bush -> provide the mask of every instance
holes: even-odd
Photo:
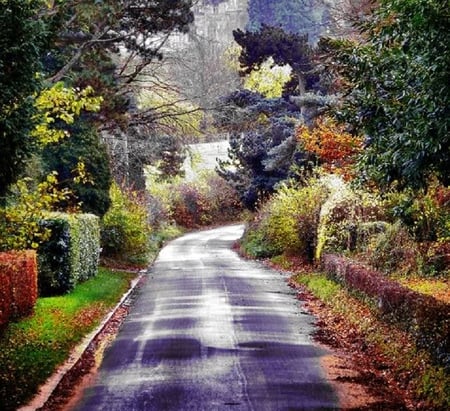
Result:
[[[392,220],[400,219],[417,241],[421,242],[426,241],[450,241],[450,189],[432,182],[429,189],[426,193],[410,190],[406,190],[399,193],[391,193],[386,200],[386,206],[391,214]]]
[[[204,171],[196,181],[185,181],[175,178],[170,181],[161,181],[151,178],[149,183],[150,203],[150,218],[154,226],[164,221],[174,221],[182,227],[191,228],[234,221],[239,218],[242,211],[242,207],[236,192],[225,180],[214,172]]]
[[[284,253],[298,253],[312,262],[317,242],[317,232],[321,207],[327,195],[325,187],[319,182],[314,182],[307,186],[299,188],[282,185],[277,192],[260,210],[254,222],[249,227],[243,240],[243,246],[252,256],[269,257]],[[256,252],[257,256],[252,250]]]
[[[385,226],[384,222],[379,220],[384,217],[384,213],[377,198],[373,195],[366,192],[355,191],[340,177],[332,175],[327,175],[321,179],[329,190],[329,195],[322,208],[320,214],[320,221],[315,259],[319,261],[322,253],[339,252],[350,252],[361,251],[365,249],[372,236],[383,231]]]
[[[372,266],[387,273],[398,273],[406,274],[418,271],[418,267],[419,253],[416,244],[404,226],[399,221],[393,224],[386,224],[386,228],[380,233],[372,238],[368,245],[367,250],[365,254],[368,261]]]
[[[90,214],[66,214],[60,213],[53,215],[42,221],[41,225],[50,230],[51,234],[50,238],[39,246],[38,252],[39,270],[39,292],[42,296],[62,294],[72,291],[77,284],[95,276],[97,272],[100,249],[100,230],[98,217]]]
[[[50,231],[38,223],[49,210],[53,210],[60,202],[66,200],[69,193],[65,190],[59,190],[56,185],[57,183],[56,173],[52,173],[47,176],[46,180],[34,187],[31,178],[25,178],[20,180],[11,188],[12,194],[9,196],[7,204],[4,208],[0,208],[0,250],[4,251],[13,250],[36,249],[42,241],[48,239],[50,235]]]
[[[101,227],[101,234],[102,256],[115,258],[123,262],[145,266],[148,262],[151,250],[151,245],[150,241],[151,229],[148,219],[148,214],[145,201],[139,193],[135,191],[120,188],[117,184],[112,184],[110,191],[110,195],[112,203],[111,207],[103,217]]]
[[[8,323],[10,319],[17,319],[31,314],[37,299],[37,271],[36,252],[28,250],[26,251],[17,251],[0,253],[0,329]]]

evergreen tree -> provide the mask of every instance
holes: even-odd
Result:
[[[109,190],[112,180],[109,165],[109,161],[105,145],[100,141],[99,136],[95,129],[84,120],[80,120],[69,128],[70,137],[57,144],[47,145],[44,149],[42,155],[44,170],[47,174],[56,170],[60,188],[68,188],[74,195],[75,203],[81,202],[81,211],[87,212],[102,216],[106,213],[110,205]],[[80,162],[84,165],[85,181],[78,181],[77,168]],[[74,204],[66,204],[68,208]]]
[[[0,0],[0,142],[0,151],[2,158],[0,162],[0,200],[6,193],[9,185],[19,177],[33,148],[33,141],[30,137],[30,133],[34,126],[32,118],[34,113],[33,99],[32,95],[39,90],[40,84],[37,75],[41,68],[40,61],[41,50],[44,38],[44,27],[41,21],[36,18],[38,2],[31,0]]]

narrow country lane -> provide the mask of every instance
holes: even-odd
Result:
[[[74,409],[79,411],[96,410],[120,411],[147,410],[257,410],[327,410],[338,409],[336,397],[332,389],[323,377],[319,362],[325,352],[313,344],[310,335],[313,329],[311,317],[303,312],[294,294],[286,284],[282,275],[255,262],[242,260],[231,249],[232,243],[242,235],[243,226],[235,225],[186,235],[172,242],[163,249],[149,274],[148,280],[140,290],[132,309],[116,339],[106,353],[94,385],[85,389],[81,399]]]

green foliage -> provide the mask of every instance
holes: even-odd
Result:
[[[95,129],[84,121],[78,120],[73,126],[64,129],[70,133],[70,137],[58,143],[48,144],[42,149],[42,159],[44,171],[48,172],[57,171],[58,188],[72,192],[72,196],[59,206],[68,209],[79,206],[82,212],[95,214],[101,217],[105,214],[110,205],[109,190],[112,181],[109,165],[109,160],[106,148]]]
[[[57,176],[55,172],[47,176],[46,180],[34,187],[30,178],[19,180],[12,188],[12,195],[8,199],[8,203],[4,208],[0,208],[0,250],[21,250],[30,248],[35,249],[44,241],[48,239],[50,235],[50,230],[40,225],[39,221],[44,218],[45,214],[58,206],[63,201],[67,200],[69,193],[66,189],[59,190],[57,186]]]
[[[314,295],[316,297],[328,304],[338,300],[344,296],[344,291],[341,285],[330,279],[327,276],[320,273],[312,273],[310,274],[299,274],[295,276],[295,281],[306,286]]]
[[[450,44],[448,2],[441,0],[382,0],[378,9],[362,28],[366,41],[360,45],[347,41],[334,43],[341,72],[348,86],[344,104],[340,116],[366,137],[366,147],[360,160],[361,174],[383,185],[418,188],[426,186],[431,176],[436,175],[444,186],[450,183],[448,170],[450,147],[450,118],[448,110],[450,103],[449,84]]]
[[[39,59],[45,30],[43,22],[35,17],[40,2],[36,0],[0,0],[0,7],[0,106],[0,151],[2,158],[0,165],[0,202],[7,191],[8,187],[18,179],[30,154],[33,150],[33,142],[30,134],[34,126],[33,117],[35,110],[32,96],[40,89],[40,82],[36,75],[41,67]]]
[[[110,190],[111,206],[108,211],[103,217],[101,225],[101,234],[102,256],[116,258],[124,262],[145,266],[148,264],[151,250],[150,236],[152,231],[149,223],[147,207],[144,199],[141,194],[135,191],[120,188],[117,184],[113,183]]]
[[[284,253],[297,253],[312,261],[317,243],[317,232],[319,225],[321,207],[327,196],[326,188],[318,182],[314,182],[309,185],[299,188],[282,185],[268,202],[264,204],[258,213],[255,220],[250,226],[243,238],[243,248],[250,254],[256,256],[272,256]]]
[[[450,241],[450,189],[434,184],[433,184],[426,193],[419,191],[405,190],[401,192],[389,194],[386,199],[386,205],[393,219],[400,219],[417,241]]]
[[[39,246],[38,252],[39,270],[39,295],[47,295],[62,294],[72,291],[76,285],[96,275],[98,266],[100,247],[100,230],[98,217],[88,214],[60,214],[52,215],[41,221],[40,225],[51,232],[50,238]]]
[[[119,300],[123,294],[128,288],[132,275],[125,273],[108,271],[101,269],[96,277],[77,286],[71,294],[59,297],[39,298],[33,316],[17,323],[11,323],[0,337],[0,401],[3,410],[8,411],[16,410],[38,392],[39,388],[56,369],[61,364],[68,358],[69,354],[76,344],[101,321],[104,316]]]

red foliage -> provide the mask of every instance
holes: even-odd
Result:
[[[14,251],[0,253],[0,327],[4,326],[12,319],[16,319],[31,314],[37,299],[38,294],[37,279],[37,267],[36,252],[32,250]]]

